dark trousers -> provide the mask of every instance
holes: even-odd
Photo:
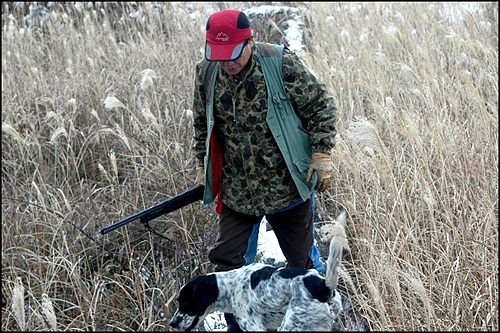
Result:
[[[309,256],[309,252],[313,243],[313,223],[312,200],[309,199],[304,202],[297,205],[289,209],[284,210],[271,214],[267,214],[266,218],[275,233],[282,251],[287,261],[287,267],[304,268],[313,268],[313,262]],[[209,253],[209,259],[215,266],[215,271],[226,271],[244,266],[245,262],[244,256],[248,247],[248,240],[252,232],[254,224],[259,222],[263,216],[256,216],[243,214],[235,211],[223,204],[219,225],[219,235],[216,243]]]

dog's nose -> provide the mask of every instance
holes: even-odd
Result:
[[[175,312],[171,318],[170,323],[169,321],[169,326],[174,327],[172,328],[177,328],[179,324],[180,319],[178,315],[178,311],[175,311]]]
[[[171,319],[171,320],[169,324],[172,327],[176,329],[178,328],[179,320],[179,318],[175,316]]]

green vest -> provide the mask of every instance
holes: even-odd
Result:
[[[262,67],[268,92],[268,107],[266,120],[274,138],[286,162],[287,166],[302,199],[306,201],[310,196],[318,179],[315,172],[310,182],[306,182],[306,177],[311,161],[310,156],[312,152],[309,135],[301,129],[302,124],[294,109],[290,100],[287,96],[282,75],[282,58],[283,46],[256,42],[257,56]],[[212,157],[210,152],[211,137],[214,124],[213,101],[215,83],[219,67],[216,62],[209,62],[205,60],[201,71],[205,71],[204,83],[207,99],[206,103],[207,125],[206,152],[204,163],[206,187],[203,200],[206,205],[214,200],[212,193]]]

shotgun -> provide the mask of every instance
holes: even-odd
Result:
[[[199,200],[203,199],[204,189],[204,185],[198,185],[176,196],[154,205],[149,208],[134,214],[105,228],[100,231],[102,235],[106,234],[131,222],[139,219],[141,222],[146,223],[162,215],[167,214]]]

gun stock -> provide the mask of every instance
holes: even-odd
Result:
[[[149,208],[134,214],[107,227],[100,231],[103,235],[115,230],[131,222],[139,219],[142,222],[147,222],[160,216],[174,211],[203,198],[204,190],[204,185],[199,185],[172,198],[168,199]]]

